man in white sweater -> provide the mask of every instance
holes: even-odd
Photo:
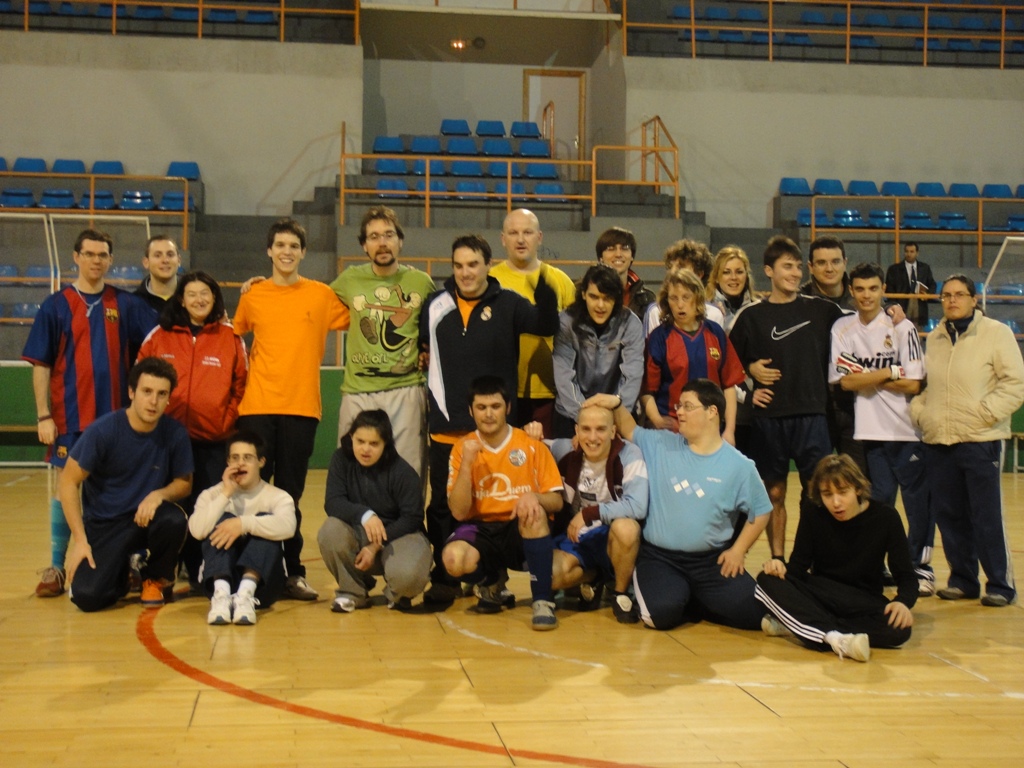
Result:
[[[256,621],[255,607],[269,607],[281,593],[285,579],[282,542],[294,536],[296,525],[295,505],[291,495],[260,479],[260,470],[266,461],[264,441],[256,433],[240,431],[227,440],[227,465],[220,483],[204,491],[198,498],[189,524],[190,534],[202,541],[203,561],[199,577],[212,601],[207,622],[212,625],[254,625]]]

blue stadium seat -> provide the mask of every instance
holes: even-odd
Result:
[[[1024,296],[1024,283],[1008,283],[1002,285],[995,289],[999,294],[1006,296]]]
[[[879,229],[894,229],[896,221],[894,211],[888,210],[869,210],[868,225]]]
[[[77,207],[73,192],[69,189],[47,189],[43,191],[38,204],[40,208],[50,208],[65,209]]]
[[[0,278],[14,278],[18,277],[18,270],[17,266],[8,264],[0,264]]]
[[[1015,198],[1024,198],[1024,184],[1019,184],[1016,189],[1015,194]]]
[[[832,222],[827,212],[821,208],[815,208],[815,227],[830,227]],[[802,208],[797,211],[796,220],[799,227],[811,227],[811,213],[810,208]]]
[[[425,155],[434,154],[441,154],[442,149],[440,138],[436,136],[416,136],[411,140],[410,152],[413,154]]]
[[[934,229],[935,225],[929,213],[922,211],[905,211],[903,214],[903,219],[901,227],[905,229]]]
[[[25,268],[25,277],[28,278],[49,280],[53,275],[50,267],[45,265],[30,265]]]
[[[964,31],[973,32],[981,32],[986,30],[988,25],[985,17],[973,15],[961,16],[957,23],[957,28]]]
[[[470,129],[468,123],[465,119],[443,119],[441,125],[440,134],[447,136],[467,136],[471,135]]]
[[[33,319],[36,315],[40,308],[40,303],[26,303],[21,302],[12,304],[11,317],[21,319]]]
[[[481,202],[485,202],[486,198],[476,196],[479,194],[487,192],[486,185],[483,181],[458,181],[455,186],[456,198],[464,200],[468,200]]]
[[[54,162],[50,172],[64,174],[82,174],[86,173],[86,167],[83,161],[78,159],[57,159]]]
[[[475,177],[483,176],[482,164],[478,161],[470,160],[456,160],[451,162],[450,167],[450,173],[452,176]]]
[[[768,45],[769,41],[769,34],[766,32],[755,31],[750,33],[749,43],[756,45]],[[777,32],[774,36],[773,40],[775,44],[780,44],[783,36]]]
[[[942,212],[939,216],[939,220],[938,225],[940,229],[953,230],[968,230],[973,228],[968,221],[965,214],[958,212]]]
[[[47,167],[46,161],[42,158],[25,157],[18,157],[15,161],[11,171],[25,173],[47,173]]]
[[[551,163],[526,163],[525,174],[526,178],[545,180],[556,180],[558,177],[556,166]]]
[[[516,196],[524,196],[526,192],[524,183],[519,182],[512,182],[512,186],[511,189],[514,200],[521,200],[524,198]],[[498,181],[495,185],[495,193],[503,195],[508,194],[508,184],[504,181]]]
[[[799,18],[799,23],[805,25],[823,26],[827,24],[826,16],[823,12],[811,10],[807,10],[802,12]],[[844,19],[844,26],[845,24],[845,17]]]
[[[939,324],[939,318],[930,318],[925,324],[923,330],[927,333],[929,333],[937,328]]]
[[[982,197],[991,199],[1012,198],[1013,194],[1012,190],[1008,184],[985,184],[982,189],[981,194]]]
[[[151,192],[144,190],[126,190],[122,196],[120,204],[121,209],[126,210],[144,210],[142,211],[154,210],[156,206]]]
[[[868,225],[863,219],[859,210],[851,209],[836,210],[833,214],[833,222],[835,227],[852,228],[862,228]]]
[[[978,51],[984,53],[998,53],[1001,49],[1000,42],[996,40],[983,39],[978,41],[977,45],[978,47]]]
[[[928,41],[927,47],[929,51],[937,51],[942,49],[942,45],[940,41],[934,38],[929,38]],[[920,38],[916,38],[914,48],[919,51],[924,49],[924,41]]]
[[[784,177],[780,180],[779,189],[779,194],[785,196],[808,196],[812,195],[812,190],[806,179],[802,177]]]
[[[136,6],[131,16],[137,20],[163,20],[165,17],[165,9],[161,6]]]
[[[185,22],[197,22],[199,17],[198,9],[192,8],[184,8],[176,7],[171,9],[170,18],[172,21]]]
[[[690,6],[687,4],[675,4],[671,9],[668,15],[669,19],[680,20],[690,20]],[[699,10],[697,15],[699,19]]]
[[[91,172],[94,174],[109,175],[125,175],[124,167],[121,161],[114,160],[110,161],[94,161]]]
[[[114,15],[113,6],[112,4],[100,4],[97,8],[95,15],[98,18],[104,18],[109,19]],[[118,5],[117,10],[117,18],[122,19],[128,17],[128,8],[123,5]]]
[[[838,12],[834,12],[830,18],[829,23],[831,26],[847,27],[847,15],[845,11],[840,11]],[[856,14],[851,14],[850,19],[850,25],[854,27],[858,26],[859,22],[858,18]]]
[[[837,179],[820,178],[815,180],[813,187],[813,193],[816,195],[844,195],[845,191],[841,181]]]
[[[919,182],[914,189],[915,196],[920,197],[946,197],[945,187],[940,183],[936,182]]]
[[[873,35],[850,35],[850,48],[881,48],[880,44]]]
[[[234,24],[238,22],[237,12],[235,10],[219,9],[213,9],[208,12],[206,18],[207,22],[214,23],[225,23]]]
[[[851,180],[847,186],[847,194],[859,196],[877,196],[879,191],[874,181],[868,180]]]
[[[550,146],[546,141],[539,139],[526,139],[520,142],[518,151],[520,156],[525,157],[547,158],[550,157]]]
[[[128,281],[139,281],[145,278],[147,273],[140,265],[115,265],[111,267],[109,274],[113,278]]]
[[[372,146],[372,152],[376,154],[402,154],[405,150],[401,137],[395,136],[375,136]]]
[[[396,158],[380,158],[375,161],[375,172],[382,175],[389,174],[404,174],[407,172],[405,160]]]
[[[446,153],[456,155],[477,155],[478,149],[475,140],[470,137],[454,137],[447,140]]]
[[[92,207],[96,210],[109,210],[117,208],[113,192],[106,190],[95,190],[95,203]],[[84,192],[80,201],[80,207],[86,209],[90,208],[90,197],[89,192]]]
[[[741,44],[746,43],[746,36],[744,32],[736,30],[717,30],[717,41],[724,44]]]
[[[442,176],[446,174],[445,166],[443,161],[439,159],[429,159],[429,168],[431,176]],[[427,171],[427,161],[423,159],[418,159],[413,162],[412,174],[417,175],[425,175]]]
[[[867,12],[864,16],[861,22],[861,26],[879,28],[891,28],[893,25],[887,14],[882,12]]]
[[[758,8],[741,8],[736,10],[734,17],[737,22],[748,23],[763,23],[767,22],[767,18],[764,13]]]
[[[901,181],[884,181],[880,190],[882,195],[902,197],[909,197],[913,194],[909,183]]]
[[[1008,216],[1008,229],[1017,232],[1024,232],[1024,215],[1018,214]]]
[[[493,161],[486,164],[486,174],[492,177],[507,178],[508,164],[503,161]],[[512,163],[511,174],[513,178],[517,178],[521,176],[522,172],[518,163]]]
[[[0,171],[7,171],[8,169],[7,163],[5,158],[1,157],[0,158]]]
[[[969,198],[976,198],[980,196],[979,190],[975,184],[971,183],[951,183],[948,192],[948,197]]]
[[[971,40],[963,39],[957,39],[949,39],[946,44],[946,50],[953,52],[963,52],[968,53],[976,51],[974,44]]]
[[[380,198],[401,199],[406,199],[409,197],[408,193],[408,185],[405,180],[392,178],[381,178],[377,180],[375,187]]]
[[[811,36],[805,33],[786,33],[783,37],[782,43],[786,45],[803,46],[812,46],[813,42]]]
[[[443,180],[432,179],[430,183],[431,200],[438,199],[445,199],[450,197],[449,190],[446,184]],[[416,182],[416,191],[421,192],[425,192],[427,188],[425,179],[418,179]]]
[[[0,192],[0,207],[7,208],[28,208],[35,207],[36,204],[33,192],[29,189],[25,188],[8,188]]]
[[[196,181],[200,179],[201,175],[198,163],[193,161],[173,161],[169,163],[166,176],[171,177],[181,177],[191,181]]]
[[[503,138],[505,135],[505,127],[503,122],[499,120],[478,120],[475,132],[478,137],[496,137]]]
[[[541,138],[541,133],[537,123],[530,121],[517,121],[512,123],[510,134],[512,138],[531,139],[537,139]]]
[[[90,14],[90,9],[83,7],[77,7],[74,3],[68,2],[61,2],[58,7],[57,14],[63,16],[86,16]],[[0,12],[7,12],[10,7],[10,0],[0,0]]]
[[[32,0],[29,3],[29,12],[33,15],[50,15],[52,11],[52,8],[49,2],[44,2],[41,0]]]
[[[954,26],[950,16],[938,14],[930,14],[928,20],[928,28],[930,31],[937,30],[953,30]]]
[[[489,138],[484,140],[482,150],[482,154],[489,156],[511,157],[514,153],[512,145],[510,141],[504,138]]]
[[[692,31],[692,36],[695,42],[712,42],[714,38],[712,31],[705,29],[697,29]],[[684,29],[678,36],[678,40],[685,43],[691,42],[691,29]]]
[[[560,197],[547,197],[543,198],[538,202],[547,202],[552,203],[567,202],[566,198],[560,196],[564,194],[564,189],[562,184],[558,182],[540,182],[535,185],[533,193],[537,195],[551,195]]]
[[[251,10],[246,12],[242,19],[243,23],[257,25],[262,25],[277,24],[277,19],[273,11],[269,11]]]
[[[185,194],[181,191],[167,191],[162,194],[158,205],[158,209],[164,211],[183,211],[185,206]],[[188,196],[188,211],[194,210],[194,198],[190,193]]]
[[[1016,320],[1012,319],[1003,319],[1002,322],[1016,335],[1020,335],[1022,332],[1020,324]]]

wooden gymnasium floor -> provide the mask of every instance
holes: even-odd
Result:
[[[928,598],[919,602],[913,639],[900,651],[878,651],[867,665],[805,650],[790,641],[703,624],[662,632],[615,624],[609,609],[585,615],[562,610],[557,632],[532,632],[526,605],[496,617],[467,613],[473,599],[462,599],[445,613],[401,615],[379,606],[347,616],[328,612],[333,585],[315,550],[325,472],[312,471],[305,501],[306,556],[311,582],[323,595],[317,604],[282,602],[261,615],[257,627],[208,627],[206,599],[183,599],[156,611],[143,611],[135,598],[101,614],[83,615],[64,598],[41,600],[31,594],[48,549],[45,473],[41,470],[0,470],[3,541],[0,580],[0,766],[332,766],[795,766],[806,768],[1024,765],[1024,615],[1017,604],[1001,610]],[[1018,568],[1022,563],[1024,480],[1006,475],[1004,487]],[[755,572],[768,552],[762,539],[747,562]],[[525,577],[516,574],[511,583],[520,598],[529,595]],[[939,549],[939,579],[947,574]]]

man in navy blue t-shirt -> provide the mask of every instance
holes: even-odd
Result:
[[[178,377],[168,362],[153,357],[140,360],[130,371],[128,381],[129,406],[99,418],[85,430],[73,448],[58,484],[58,494],[74,540],[66,562],[72,602],[85,612],[96,611],[114,604],[128,591],[129,555],[140,550],[149,550],[148,564],[143,571],[142,604],[149,608],[162,606],[164,589],[173,583],[177,557],[187,532],[187,517],[175,502],[187,496],[191,490],[193,461],[188,433],[180,423],[163,415]]]

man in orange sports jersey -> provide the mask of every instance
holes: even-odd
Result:
[[[511,395],[500,376],[482,376],[471,382],[468,399],[476,430],[454,443],[449,466],[448,503],[457,526],[441,553],[448,573],[462,581],[478,585],[479,601],[475,609],[481,613],[499,613],[503,604],[514,606],[515,598],[504,591],[508,569],[530,571],[533,607],[532,628],[539,631],[557,628],[551,585],[553,550],[548,517],[562,509],[562,480],[556,464],[546,445],[507,423]]]
[[[272,278],[254,284],[240,299],[233,323],[236,335],[253,332],[249,376],[236,427],[257,433],[266,444],[266,462],[261,471],[262,479],[289,493],[295,502],[296,534],[283,542],[287,578],[283,598],[315,601],[319,594],[305,582],[305,569],[300,560],[302,546],[300,501],[321,415],[320,372],[328,331],[348,329],[350,322],[349,311],[327,284],[300,277],[299,266],[306,253],[306,230],[293,219],[281,219],[272,225],[267,237],[267,251],[272,263]]]

